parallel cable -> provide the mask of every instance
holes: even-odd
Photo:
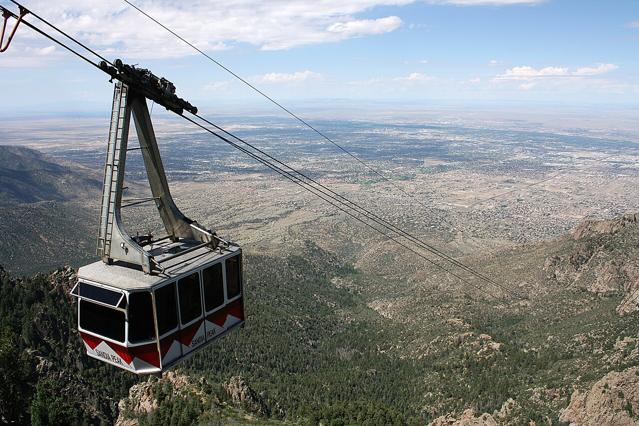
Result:
[[[207,119],[197,114],[195,116],[220,131],[265,156],[294,173],[300,176],[327,191],[334,196],[340,199],[342,204],[348,204],[361,213],[385,228],[394,232],[400,236],[405,238],[422,248],[450,263],[470,273],[480,279],[503,290],[508,292],[513,290],[498,283],[477,271],[411,234],[355,202],[334,191],[328,187],[272,156],[259,148],[239,137],[229,132]]]
[[[222,131],[232,137],[250,146],[259,152],[291,170],[295,173],[302,176],[340,198],[347,202],[356,206],[373,217],[375,221],[379,220],[386,223],[387,230],[390,226],[394,232],[400,234],[414,243],[436,255],[439,253],[445,255],[442,258],[486,281],[498,286],[504,290],[509,290],[480,274],[474,274],[472,269],[436,249],[381,218],[373,213],[342,196],[298,171],[290,167],[264,152],[202,117],[198,116],[202,120]],[[290,176],[286,176],[286,172],[260,158],[254,154],[227,140],[214,132],[195,122],[187,117],[181,116],[230,144],[275,171],[307,190],[313,193],[320,198],[384,236],[410,251],[416,254],[438,268],[446,272],[496,299],[499,299],[495,295],[486,291],[433,261],[420,253],[402,243],[395,238],[378,229],[360,218],[334,204],[334,203],[317,194],[310,185],[306,188],[301,181],[297,181]],[[156,22],[207,57],[230,73],[238,78],[258,92],[316,132],[352,156],[352,155],[327,137],[300,118],[257,89],[227,68],[210,57],[157,21]],[[52,41],[89,64],[101,70],[100,66],[85,56],[56,39],[37,27],[23,19],[24,24],[41,35]],[[112,65],[112,62],[43,18],[29,10],[32,15],[41,21],[97,57]],[[633,299],[639,292],[639,288],[633,291],[626,300],[619,306],[624,307],[628,304],[634,303]],[[562,174],[563,171],[562,171],[550,177],[527,186],[533,186],[553,179]],[[514,190],[474,203],[474,205],[514,192]],[[14,13],[3,8],[14,18],[18,18]],[[22,6],[16,0],[8,0],[17,5]],[[140,9],[126,0],[123,0],[138,10]],[[603,158],[603,160],[613,157],[613,155]],[[412,197],[412,195],[404,191],[398,187],[403,192]],[[358,158],[353,156],[356,159],[361,162]],[[147,15],[151,19],[155,20],[151,17]],[[389,180],[383,176],[385,180]],[[142,13],[147,14],[140,10]]]
[[[492,293],[460,276],[434,261],[418,251],[403,243],[395,237],[390,235],[361,218],[358,214],[370,218],[360,212],[353,213],[336,203],[345,204],[330,195],[310,185],[290,172],[286,171],[264,158],[233,142],[227,138],[186,116],[182,115],[181,117],[220,139],[221,140],[266,166],[277,173],[320,198],[334,207],[367,226],[404,248],[412,252],[441,270],[452,275],[461,281],[476,288],[483,293],[497,300],[501,299]]]
[[[231,145],[290,180],[342,211],[379,233],[385,236],[399,245],[416,254],[432,264],[458,278],[462,281],[471,285],[483,293],[497,299],[498,297],[471,283],[462,278],[433,261],[422,254],[407,246],[393,237],[387,234],[355,215],[340,208],[332,202],[317,194],[310,185],[304,185],[299,178],[296,180],[294,175],[281,169],[275,165],[245,149],[204,126],[185,116],[180,116]],[[86,62],[103,71],[98,65],[83,55],[31,24],[23,20],[25,25],[63,48]],[[639,293],[639,287],[631,293],[627,300],[619,306],[622,307],[629,303],[633,303],[632,299]],[[89,48],[79,43],[80,45],[100,58],[100,56]],[[6,10],[13,17],[17,19],[17,16],[13,13],[0,6],[0,10]],[[60,31],[64,35],[74,41],[78,42],[71,37]],[[516,301],[512,301],[506,306],[512,306]],[[58,31],[56,27],[48,23],[47,24]]]
[[[339,144],[295,113],[258,88],[254,85],[211,56],[158,20],[130,1],[128,0],[122,0],[127,4],[177,38],[234,77],[295,119],[353,159],[394,187],[405,195],[416,201],[422,206],[427,208],[427,206],[410,193],[405,190],[390,179],[381,172]]]

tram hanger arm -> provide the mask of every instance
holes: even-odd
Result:
[[[0,53],[5,52],[9,47],[18,27],[22,21],[25,15],[26,15],[30,12],[26,8],[19,6],[20,15],[18,17],[14,14],[8,10],[1,6],[0,5],[0,10],[2,10],[2,15],[4,19],[2,30],[0,36]],[[15,25],[13,29],[8,37],[5,46],[1,46],[4,39],[8,20],[13,17],[17,20]]]

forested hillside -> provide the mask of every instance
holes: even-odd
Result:
[[[50,274],[39,274],[29,279],[15,279],[0,269],[0,327],[1,333],[0,378],[5,385],[0,386],[1,416],[7,423],[32,424],[109,423],[117,416],[117,401],[127,394],[129,388],[137,379],[130,375],[93,361],[82,354],[83,348],[75,330],[75,314],[74,305],[67,294],[75,276],[71,269],[62,269]]]
[[[225,390],[233,377],[244,376],[252,387],[258,390],[262,404],[255,414],[258,418],[283,419],[314,423],[321,420],[340,419],[349,422],[368,419],[376,424],[402,424],[413,416],[417,417],[419,396],[413,392],[419,381],[414,361],[401,361],[379,349],[386,344],[387,335],[375,324],[377,317],[372,310],[363,308],[350,291],[332,286],[328,279],[334,275],[354,273],[352,269],[309,244],[305,252],[284,260],[265,257],[249,257],[246,261],[247,326],[197,355],[178,369],[185,374],[206,379],[210,395],[218,395],[216,408],[189,400],[162,397],[161,411],[150,417],[142,414],[141,421],[161,424],[166,417],[184,418],[179,424],[189,424],[199,417],[220,419],[229,413],[220,409],[225,400],[232,401],[232,392]],[[39,274],[32,278],[16,279],[3,271],[0,298],[0,312],[2,335],[1,376],[9,385],[2,389],[2,416],[6,421],[64,424],[70,422],[111,423],[119,416],[118,403],[138,380],[135,376],[89,359],[82,351],[82,344],[75,331],[75,305],[68,292],[75,278],[71,268],[48,274]],[[188,415],[176,414],[171,410],[186,411]]]
[[[5,422],[44,424],[95,423],[130,425],[139,424],[292,423],[337,425],[352,424],[441,424],[461,418],[475,419],[483,413],[500,424],[558,422],[576,390],[583,393],[606,374],[626,370],[639,362],[639,325],[633,312],[620,316],[616,310],[624,294],[585,291],[589,287],[574,288],[559,286],[550,277],[545,291],[540,280],[525,299],[499,304],[479,303],[462,295],[430,295],[420,307],[428,321],[423,320],[414,309],[405,310],[403,317],[391,318],[379,314],[379,305],[361,289],[368,285],[393,291],[386,283],[359,271],[309,241],[284,258],[247,254],[245,264],[247,325],[187,360],[161,380],[140,378],[86,358],[75,330],[75,304],[67,295],[75,277],[71,268],[19,280],[2,271],[0,294],[0,378],[7,384],[0,389],[0,414]],[[616,416],[632,416],[639,411],[639,403],[627,391],[610,394],[608,410]],[[562,252],[564,242],[528,249],[542,265],[545,258],[571,258],[572,243]],[[614,237],[629,241],[629,234],[639,229],[634,223],[609,236],[599,250],[617,246]],[[575,396],[567,418],[580,418],[585,415]]]

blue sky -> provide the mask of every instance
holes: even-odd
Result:
[[[269,94],[287,101],[346,99],[358,102],[385,100],[400,102],[504,103],[607,104],[639,104],[639,0],[323,0],[314,2],[237,0],[176,2],[135,0],[135,2]],[[119,0],[63,0],[58,2],[24,0],[25,5],[96,48],[106,56],[140,64],[173,81],[183,97],[203,106],[216,106],[230,101],[258,103],[255,95]],[[1,111],[94,111],[108,108],[111,87],[102,75],[22,26],[8,52],[0,55],[0,81],[4,82]],[[7,0],[0,0],[1,5],[14,9]]]

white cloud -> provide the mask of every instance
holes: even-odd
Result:
[[[498,75],[494,80],[520,80],[527,81],[544,78],[584,77],[599,75],[607,73],[618,69],[618,66],[614,64],[598,64],[597,66],[591,67],[580,67],[573,71],[566,67],[561,67],[551,66],[538,69],[528,66],[521,66],[508,69],[502,74]]]
[[[316,80],[321,78],[321,74],[313,72],[309,70],[299,71],[292,73],[269,73],[257,76],[252,77],[251,80],[263,83],[299,83],[304,82],[310,80]]]
[[[615,83],[602,77],[605,74],[618,69],[618,65],[601,63],[594,66],[585,66],[572,69],[568,67],[550,66],[542,68],[535,68],[528,66],[521,66],[508,69],[503,73],[494,78],[493,82],[505,84],[507,88],[510,81],[511,86],[520,90],[527,91],[534,89],[552,91],[602,91],[606,88],[614,87]]]
[[[558,67],[551,67],[553,66],[538,69],[528,66],[519,66],[506,70],[504,74],[499,75],[497,78],[507,80],[527,80],[542,77],[557,77],[569,75],[568,68]]]
[[[57,48],[53,45],[52,45],[40,48],[25,47],[25,52],[39,56],[49,56],[55,53]]]
[[[246,44],[265,50],[287,49],[312,44],[336,42],[355,37],[372,36],[395,31],[404,23],[395,15],[364,19],[358,15],[383,6],[402,6],[415,3],[419,0],[323,0],[319,2],[292,0],[265,1],[259,0],[192,0],[188,2],[178,2],[167,0],[132,0],[139,6],[205,51],[214,51],[232,48],[239,44]],[[65,31],[96,48],[101,53],[111,58],[121,57],[128,61],[162,58],[176,58],[195,54],[190,48],[123,2],[109,2],[102,0],[31,0],[28,6],[43,17],[53,22]],[[432,4],[455,5],[504,5],[524,3],[533,4],[540,0],[424,0]],[[21,27],[19,36],[14,42],[23,48],[27,45],[38,48],[47,47],[41,37]],[[35,52],[31,52],[32,57],[38,56]]]
[[[461,88],[464,90],[470,89],[475,90],[483,87],[486,85],[483,85],[484,81],[480,76],[476,76],[465,79],[448,79],[448,83],[453,85],[453,87],[457,88]]]
[[[53,62],[64,55],[53,45],[38,47],[33,47],[26,45],[20,45],[14,40],[7,51],[1,54],[0,59],[0,68],[18,68],[37,67]]]
[[[425,65],[429,63],[429,61],[425,59],[421,59],[419,60],[404,60],[403,63],[404,65],[417,64]]]
[[[270,1],[250,0],[228,0],[223,2],[211,0],[193,0],[186,3],[166,0],[133,0],[134,3],[205,51],[213,51],[232,48],[239,44],[248,44],[264,50],[288,49],[299,46],[340,41],[355,37],[378,35],[394,31],[403,24],[398,16],[384,16],[374,19],[361,19],[358,15],[379,6],[400,6],[412,3],[417,0],[324,0],[320,3],[291,0]],[[193,50],[123,2],[106,2],[102,0],[62,0],[54,2],[47,0],[31,0],[29,7],[67,32],[94,47],[110,58],[121,57],[130,60],[157,58],[172,58],[194,55]],[[16,41],[25,45],[44,44],[41,38],[21,27],[19,36]]]
[[[536,82],[532,81],[530,82],[526,82],[519,85],[519,87],[521,90],[528,91],[535,87],[537,84]]]
[[[632,22],[628,25],[632,28],[639,28],[639,21],[635,21],[633,22]]]
[[[493,59],[489,61],[488,65],[492,67],[496,66],[500,64],[500,61],[496,60],[497,59]]]
[[[613,71],[619,68],[614,64],[600,64],[595,67],[582,67],[578,69],[572,74],[578,76],[589,76],[598,75]]]
[[[423,73],[413,72],[403,76],[393,77],[374,77],[363,80],[350,81],[348,85],[355,87],[373,87],[386,90],[387,89],[391,90],[399,88],[404,89],[414,88],[416,86],[434,80],[434,77]]]
[[[333,33],[339,34],[341,38],[346,38],[367,35],[380,34],[393,31],[401,26],[402,20],[396,16],[387,16],[389,17],[371,20],[353,20],[345,22],[338,22],[330,25],[326,30]]]
[[[433,79],[433,77],[426,74],[417,72],[413,72],[404,77],[400,77],[393,79],[396,81],[400,81],[414,83],[429,81]]]

